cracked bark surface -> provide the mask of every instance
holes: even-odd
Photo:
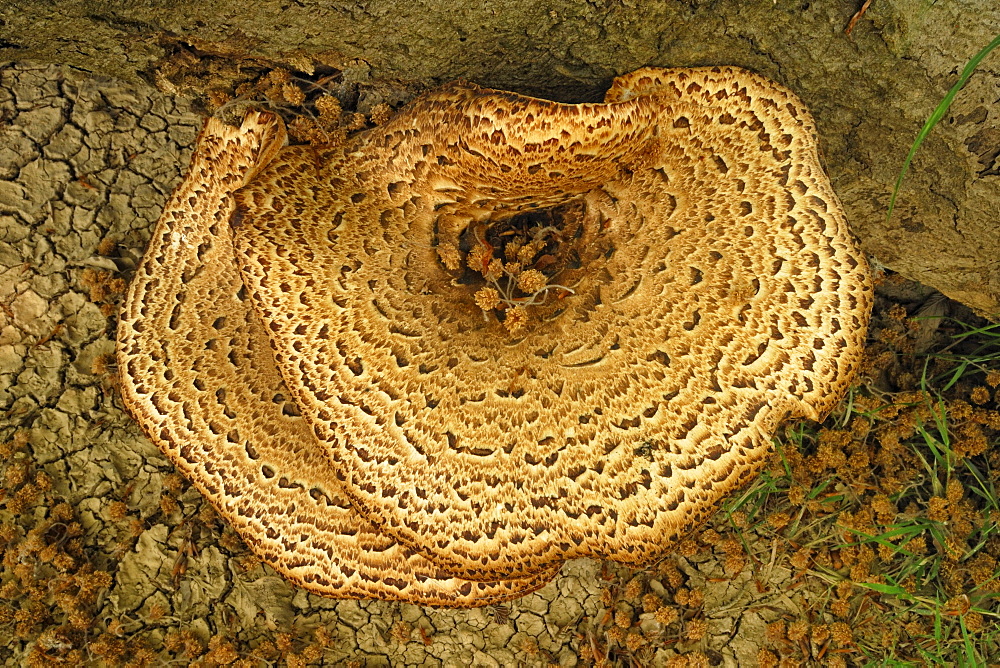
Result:
[[[740,65],[775,79],[798,93],[816,116],[829,173],[865,249],[890,268],[937,289],[990,317],[1000,313],[1000,240],[1000,168],[997,145],[1000,140],[1000,67],[996,53],[983,61],[949,112],[921,149],[904,184],[896,213],[888,223],[884,216],[895,178],[914,136],[970,58],[1000,31],[1000,4],[961,0],[929,6],[919,0],[889,0],[873,4],[849,36],[843,30],[859,5],[856,1],[748,3],[739,0],[611,2],[501,0],[485,4],[428,0],[416,3],[380,0],[359,4],[304,0],[294,3],[260,3],[249,13],[235,0],[195,0],[179,8],[174,2],[129,3],[23,0],[0,7],[0,59],[34,59],[71,65],[132,80],[151,79],[168,43],[183,41],[207,52],[235,58],[250,56],[296,65],[314,58],[340,69],[360,83],[402,79],[431,85],[463,76],[482,85],[569,101],[596,99],[613,76],[644,66]],[[380,100],[360,99],[359,111]]]
[[[116,655],[98,642],[107,636],[127,641],[125,658],[148,658],[154,664],[194,658],[177,647],[176,632],[187,629],[202,649],[202,665],[217,665],[206,658],[228,647],[249,665],[261,657],[294,665],[405,666],[588,665],[581,657],[596,637],[602,645],[618,610],[624,610],[633,627],[663,640],[640,647],[646,665],[663,665],[680,650],[697,650],[724,666],[748,665],[761,647],[763,626],[798,605],[782,592],[793,575],[781,566],[768,570],[770,589],[760,594],[757,573],[728,577],[720,560],[706,555],[670,558],[676,582],[654,572],[641,590],[668,600],[680,586],[703,591],[703,601],[672,624],[661,624],[624,585],[633,574],[584,559],[567,564],[555,583],[502,609],[446,611],[373,601],[335,601],[306,594],[256,562],[123,411],[110,374],[99,361],[111,351],[121,278],[130,275],[165,200],[178,181],[201,121],[182,101],[138,85],[90,77],[66,67],[33,65],[0,67],[0,110],[5,120],[0,143],[0,444],[20,435],[25,447],[0,465],[0,473],[20,463],[50,480],[51,496],[69,503],[81,530],[81,560],[110,575],[111,583],[84,619],[87,635],[71,636],[60,601],[43,600],[38,623],[24,628],[8,620],[28,605],[9,585],[9,568],[0,581],[0,661],[5,665],[23,665],[39,656],[64,658],[79,648],[85,660]],[[23,534],[52,516],[52,505],[37,504],[19,515],[8,510],[18,488],[5,472],[0,491],[0,524]],[[682,640],[692,616],[708,621],[707,633],[697,641]],[[47,589],[59,587],[61,575],[36,564],[35,575]],[[761,563],[768,564],[770,547],[763,543],[755,548]],[[14,554],[12,565],[32,559]]]

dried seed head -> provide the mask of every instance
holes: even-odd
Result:
[[[624,642],[626,635],[626,630],[616,625],[608,629],[607,636],[610,641],[620,644]]]
[[[758,650],[757,663],[760,668],[775,668],[779,665],[777,657],[771,652],[765,649]]]
[[[315,101],[315,106],[319,114],[320,121],[327,125],[335,124],[339,123],[339,120],[342,109],[338,99],[331,95],[323,95]]]
[[[162,494],[160,500],[160,510],[166,515],[170,515],[176,512],[180,509],[176,499],[168,494]]]
[[[491,247],[484,244],[478,244],[469,251],[466,262],[469,268],[484,274],[488,271],[488,267],[493,257]]]
[[[675,589],[680,587],[684,583],[685,579],[684,576],[672,560],[666,560],[660,563],[660,571],[670,586]]]
[[[108,506],[108,516],[113,521],[122,521],[127,515],[127,505],[121,501],[113,501]]]
[[[291,81],[291,74],[287,69],[279,67],[269,71],[263,81],[273,84],[283,84]]]
[[[345,124],[345,129],[349,131],[358,130],[364,128],[367,122],[364,114],[358,113],[350,113]]]
[[[220,89],[208,89],[206,93],[208,100],[208,108],[213,112],[217,111],[227,103],[234,99],[227,91]]]
[[[91,374],[101,376],[114,372],[117,366],[115,354],[111,353],[103,353],[95,356],[91,366]]]
[[[843,646],[848,645],[853,641],[853,633],[850,626],[845,622],[839,621],[831,624],[830,627],[830,634],[834,642],[835,642]]]
[[[151,603],[146,620],[155,622],[163,618],[167,612],[164,606],[159,603]]]
[[[462,261],[462,256],[460,251],[454,244],[448,243],[442,243],[437,249],[438,257],[447,269],[454,271],[460,268]]]
[[[538,251],[542,245],[537,242],[532,242],[519,248],[517,255],[517,260],[526,265],[531,263]]]
[[[742,556],[744,552],[743,544],[737,538],[728,538],[719,542],[718,546],[726,555],[738,555]]]
[[[625,589],[625,598],[630,601],[634,601],[640,597],[644,589],[644,580],[640,577],[635,577],[629,581]]]
[[[533,294],[544,288],[547,283],[547,277],[540,271],[534,269],[530,269],[522,272],[517,279],[518,286],[525,294]]]
[[[772,642],[780,642],[786,639],[786,623],[780,619],[768,624],[765,629],[765,637]]]
[[[791,564],[798,570],[804,570],[808,568],[812,559],[812,551],[808,548],[801,548],[793,554],[790,560]]]
[[[807,637],[809,626],[808,622],[800,619],[789,624],[787,631],[787,638],[794,642]]]
[[[326,136],[324,132],[313,119],[303,116],[296,116],[287,126],[287,130],[290,136],[300,141],[312,143],[322,143]]]
[[[745,560],[741,555],[731,554],[724,560],[724,569],[727,575],[731,577],[734,577],[742,571],[745,565]]]
[[[212,637],[209,642],[209,652],[205,657],[212,663],[222,665],[227,665],[236,661],[240,656],[230,640],[224,637],[218,635]]]
[[[504,267],[502,262],[499,258],[495,258],[489,262],[488,268],[485,274],[485,278],[491,282],[495,282],[500,279],[504,272]]]
[[[301,106],[305,101],[306,95],[299,86],[293,83],[289,82],[283,84],[281,88],[284,100],[293,106]]]
[[[520,647],[523,652],[530,657],[534,657],[540,655],[540,649],[538,645],[537,639],[529,636],[524,638],[520,643]]]
[[[708,626],[708,622],[703,619],[693,619],[687,622],[686,629],[687,638],[692,641],[700,640],[707,634]]]
[[[950,516],[949,505],[947,499],[940,497],[934,497],[928,500],[927,518],[933,521],[947,522]]]
[[[830,612],[836,616],[842,618],[847,617],[850,613],[850,601],[847,599],[838,599],[830,603]]]
[[[656,611],[655,616],[656,621],[664,625],[668,625],[674,623],[679,618],[679,614],[677,608],[671,606],[663,605]]]
[[[630,652],[635,652],[647,642],[641,633],[634,631],[630,631],[626,637],[625,641],[625,645]]]
[[[528,319],[527,310],[520,306],[507,310],[504,325],[510,334],[516,333],[525,327]]]
[[[706,529],[699,536],[700,541],[705,544],[711,546],[718,544],[722,537],[713,529]]]
[[[497,308],[500,304],[500,299],[498,291],[491,287],[483,287],[475,293],[475,303],[484,311],[488,311]]]
[[[690,538],[686,538],[678,545],[677,552],[681,555],[689,558],[699,554],[699,547],[696,541],[695,541]]]

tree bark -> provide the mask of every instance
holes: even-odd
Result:
[[[1000,53],[985,59],[916,156],[890,221],[885,214],[894,182],[916,133],[955,80],[968,59],[1000,32],[1000,5],[980,0],[954,0],[933,5],[919,0],[885,0],[873,3],[848,36],[844,31],[861,0],[775,2],[636,0],[553,1],[497,0],[484,2],[372,0],[354,2],[307,0],[253,3],[231,0],[116,2],[26,0],[0,8],[0,59],[56,62],[125,79],[154,81],[158,63],[178,41],[230,58],[256,57],[302,68],[319,61],[343,70],[344,76],[363,83],[402,79],[427,85],[463,77],[484,85],[566,101],[597,100],[613,76],[644,66],[741,65],[778,80],[799,94],[816,115],[828,170],[864,248],[885,266],[933,287],[991,317],[1000,316],[1000,210]]]

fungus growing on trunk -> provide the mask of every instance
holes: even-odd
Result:
[[[464,582],[454,604],[483,603],[533,590],[566,559],[595,556],[639,567],[651,564],[763,467],[775,427],[790,416],[820,419],[841,400],[859,365],[872,298],[868,268],[820,164],[812,118],[791,92],[743,69],[644,69],[616,79],[603,104],[559,104],[456,82],[423,95],[382,126],[357,134],[339,147],[295,146],[241,170],[206,163],[174,204],[180,216],[195,217],[204,199],[224,195],[225,203],[182,257],[174,239],[192,232],[164,215],[123,317],[120,355],[133,411],[152,435],[270,563],[292,564],[331,582],[351,559],[386,564],[383,578],[349,594],[416,599],[419,587],[394,596],[389,582],[425,586],[419,558],[394,545],[395,557],[373,562],[360,539],[343,561],[295,548],[300,522],[275,495],[301,472],[348,517],[343,498],[388,541],[406,546],[455,579],[435,583],[435,593]],[[168,327],[209,351],[221,339],[190,317],[191,284],[219,276],[227,282],[214,296],[228,327],[223,356],[169,350]],[[178,437],[216,431],[212,420],[246,408],[249,442],[266,435],[271,451],[247,456]],[[194,397],[206,375],[255,399],[237,404]],[[248,173],[258,163],[261,170],[228,200],[232,175]],[[232,208],[234,259],[226,254],[225,214]],[[225,486],[224,466],[239,481],[241,502]],[[270,401],[294,416],[257,412]],[[296,423],[295,439],[286,436],[284,422]],[[318,510],[302,522],[327,521]]]
[[[428,605],[462,607],[480,606],[515,598],[540,588],[559,571],[559,563],[530,578],[500,582],[471,582],[453,576],[381,532],[351,507],[319,442],[315,440],[278,373],[266,334],[250,306],[234,260],[229,220],[233,210],[232,193],[275,154],[284,142],[283,124],[270,114],[250,114],[238,130],[211,118],[203,129],[187,175],[165,206],[123,306],[117,337],[124,403],[148,435],[242,537],[255,554],[293,582],[315,593],[342,598],[379,598]]]

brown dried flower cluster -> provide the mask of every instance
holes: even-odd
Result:
[[[850,658],[858,643],[892,649],[896,656],[916,659],[920,643],[930,636],[941,637],[923,615],[902,615],[903,622],[892,620],[892,605],[870,606],[881,597],[866,585],[896,584],[917,596],[929,586],[901,570],[909,563],[940,563],[937,585],[951,597],[939,612],[946,620],[961,617],[968,632],[985,618],[976,606],[989,606],[1000,586],[1000,540],[990,531],[989,490],[999,482],[1000,454],[988,446],[1000,440],[1000,420],[996,388],[1000,383],[996,343],[969,342],[979,360],[977,369],[961,367],[960,347],[952,343],[948,355],[928,355],[928,340],[954,341],[944,323],[931,325],[918,316],[923,311],[894,304],[876,308],[876,318],[863,369],[867,389],[855,391],[847,406],[815,431],[792,427],[770,475],[788,481],[782,505],[774,509],[769,498],[764,517],[742,517],[733,522],[752,531],[778,531],[786,540],[787,560],[799,572],[796,581],[809,579],[809,568],[837,572],[843,579],[831,590],[819,625],[815,619],[782,622],[767,629],[772,646],[762,653],[761,665]],[[835,539],[822,539],[835,523]]]
[[[638,574],[623,568],[614,575],[610,573],[611,566],[605,566],[606,579],[618,582],[603,589],[601,601],[606,611],[599,619],[598,628],[583,639],[578,651],[579,658],[597,664],[604,659],[609,665],[648,664],[658,649],[667,647],[682,652],[681,657],[693,657],[697,666],[702,655],[698,650],[706,641],[711,627],[704,614],[705,590],[693,585],[679,568],[677,558],[668,558],[651,571]],[[716,545],[724,542],[714,530],[706,529],[701,536],[689,538],[689,550],[701,553],[710,548],[704,538]]]
[[[98,596],[113,583],[111,574],[92,565],[83,548],[84,531],[72,507],[53,491],[52,480],[33,461],[27,431],[18,431],[11,440],[0,446],[0,626],[11,639],[27,647],[26,655],[27,666],[84,665],[89,655],[112,663],[124,663],[127,656],[137,665],[151,664],[155,656],[141,640],[125,641],[115,633],[115,619],[106,624],[95,617]]]
[[[295,142],[322,145],[337,145],[345,140],[349,132],[384,123],[392,114],[392,108],[384,102],[373,106],[368,115],[343,110],[335,91],[339,83],[339,71],[323,76],[314,73],[314,63],[299,63],[304,71],[298,71],[260,59],[248,59],[238,62],[236,69],[232,69],[234,61],[220,63],[203,55],[182,51],[158,65],[157,80],[161,88],[172,93],[187,92],[202,100],[208,113],[226,118],[237,117],[251,107],[263,107],[282,114],[286,118],[289,137]]]
[[[124,294],[126,286],[125,279],[109,271],[90,268],[85,268],[81,275],[81,284],[87,289],[90,301],[98,306],[104,316],[109,317],[117,314],[118,304]]]
[[[474,294],[475,304],[485,312],[495,311],[509,333],[516,334],[529,322],[529,308],[546,302],[551,293],[560,299],[574,292],[572,288],[550,282],[554,276],[542,270],[550,269],[555,262],[550,250],[552,246],[559,241],[560,233],[556,227],[548,225],[536,225],[524,231],[513,231],[500,246],[494,246],[487,238],[488,226],[480,225],[474,229],[475,242],[465,255],[452,243],[443,243],[438,248],[438,256],[446,268],[453,271],[460,269],[463,265],[480,275],[487,283]]]

